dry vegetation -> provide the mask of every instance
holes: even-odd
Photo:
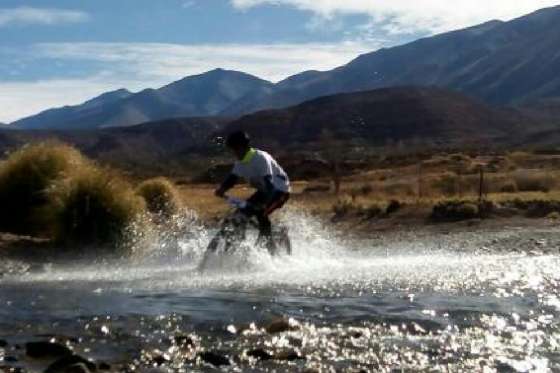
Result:
[[[0,165],[0,200],[3,208],[0,217],[0,231],[19,234],[45,237],[60,245],[75,249],[86,247],[106,248],[114,250],[125,246],[118,245],[120,239],[130,225],[150,213],[167,214],[179,210],[177,194],[172,183],[164,179],[150,180],[140,185],[137,192],[125,177],[113,170],[102,167],[81,155],[75,148],[56,142],[44,142],[27,146],[10,155]]]
[[[305,210],[320,216],[341,219],[347,218],[369,220],[391,218],[405,220],[410,217],[435,221],[456,221],[465,219],[515,215],[537,217],[553,216],[556,212],[560,213],[560,156],[538,155],[522,152],[492,156],[471,156],[464,154],[453,154],[435,155],[430,158],[392,167],[386,165],[363,172],[359,172],[343,178],[339,194],[335,195],[330,177],[294,183],[294,195],[290,202],[292,208]],[[184,202],[207,218],[219,216],[227,209],[223,202],[213,197],[212,189],[214,185],[182,185],[181,194]],[[250,192],[247,188],[238,188],[234,193],[246,197]],[[484,170],[481,184],[480,169]]]
[[[294,209],[300,209],[332,220],[357,219],[364,221],[392,220],[401,222],[411,218],[434,221],[455,221],[468,219],[518,215],[560,219],[560,156],[516,152],[498,156],[471,156],[464,154],[445,154],[408,162],[398,162],[393,166],[385,160],[382,167],[372,167],[342,177],[338,194],[333,193],[332,176],[294,183],[294,193],[289,205]],[[210,221],[224,214],[229,207],[213,195],[214,184],[183,183],[178,187],[170,180],[162,177],[145,181],[130,182],[120,174],[100,166],[83,156],[74,148],[56,142],[46,142],[24,147],[0,163],[0,199],[4,213],[0,215],[0,231],[45,237],[72,247],[81,247],[93,245],[114,247],[127,227],[141,217],[150,216],[157,218],[145,220],[157,223],[174,215],[184,206],[196,211],[203,219]],[[241,185],[232,192],[235,196],[246,197],[251,193],[250,188]]]

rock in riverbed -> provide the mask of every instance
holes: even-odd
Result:
[[[294,331],[299,330],[300,326],[296,320],[290,318],[290,319],[281,318],[273,321],[266,326],[265,329],[267,333],[272,334],[280,333],[290,331]]]
[[[61,358],[57,360],[47,367],[44,373],[84,373],[97,370],[96,364],[80,356],[76,355],[70,355]]]
[[[56,358],[70,355],[74,352],[67,347],[63,345],[58,343],[42,342],[30,342],[25,344],[26,352],[29,357],[36,358]]]
[[[199,356],[204,362],[212,365],[217,367],[224,366],[229,366],[231,363],[229,359],[225,356],[224,355],[213,352],[204,352],[199,354]]]

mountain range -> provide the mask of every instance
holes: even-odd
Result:
[[[436,87],[401,87],[341,94],[319,98],[288,108],[262,111],[233,120],[221,117],[170,119],[133,126],[83,130],[0,130],[0,152],[4,153],[29,142],[55,138],[75,146],[89,156],[104,163],[141,174],[192,175],[200,174],[217,159],[226,159],[223,147],[217,146],[217,138],[222,137],[232,130],[245,129],[253,136],[255,145],[273,151],[281,157],[298,161],[326,148],[368,149],[383,146],[390,149],[397,145],[406,148],[451,150],[474,146],[479,149],[527,143],[527,139],[548,144],[538,133],[552,130],[521,111],[493,107],[464,95]],[[298,171],[298,163],[291,162],[292,172]],[[557,139],[560,131],[550,133]]]
[[[48,110],[33,116],[16,121],[11,124],[20,129],[88,129],[112,127],[122,127],[169,118],[215,116],[226,110],[237,100],[249,93],[272,86],[271,83],[245,73],[217,69],[207,73],[188,77],[158,89],[147,89],[137,93],[132,93],[125,89],[105,93],[80,105]]]
[[[531,102],[560,96],[560,55],[557,48],[560,43],[560,6],[541,10],[509,22],[493,21],[469,28],[421,39],[405,45],[383,49],[360,56],[346,65],[325,72],[309,71],[295,75],[275,84],[244,73],[219,69],[204,74],[188,77],[158,89],[148,89],[134,94],[124,89],[104,94],[81,105],[48,110],[39,114],[13,122],[14,128],[25,129],[85,129],[126,126],[170,118],[210,116],[238,117],[261,110],[287,107],[323,96],[398,86],[436,86],[456,91],[481,100],[490,105],[524,105]]]

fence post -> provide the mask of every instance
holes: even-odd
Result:
[[[480,166],[479,170],[480,174],[479,191],[479,202],[481,203],[483,202],[484,194],[484,173],[483,166]]]
[[[418,166],[418,181],[417,179],[418,187],[417,193],[418,199],[418,203],[419,203],[423,196],[422,195],[422,162],[421,160]]]

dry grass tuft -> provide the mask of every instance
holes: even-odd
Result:
[[[178,192],[173,183],[169,179],[162,177],[161,177],[143,181],[136,189],[137,194],[141,196],[145,201],[149,212],[153,214],[160,215],[167,218],[175,214],[180,210],[181,204]]]
[[[89,163],[75,148],[53,141],[49,141],[24,147],[10,155],[8,159],[0,165],[0,204],[4,213],[0,214],[0,230],[21,234],[45,234],[49,223],[43,218],[41,211],[48,202],[47,190],[56,179],[69,175]]]
[[[108,170],[91,166],[82,168],[69,177],[57,181],[50,190],[49,195],[50,202],[47,211],[51,215],[54,226],[54,237],[58,242],[68,245],[113,245],[120,240],[126,228],[136,220],[145,210],[145,205],[143,199],[134,193],[130,185]]]

